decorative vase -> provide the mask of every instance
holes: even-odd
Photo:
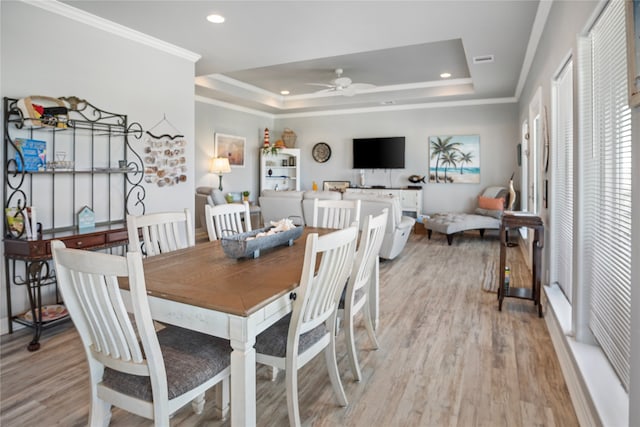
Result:
[[[287,148],[294,148],[296,143],[297,137],[297,136],[294,131],[288,128],[285,128],[282,135],[282,140]]]
[[[516,193],[513,186],[513,181],[512,178],[509,182],[509,201],[508,210],[513,210],[513,209],[515,202],[516,197]]]
[[[267,173],[268,173],[269,176],[272,176],[273,172],[272,169],[269,169]]]

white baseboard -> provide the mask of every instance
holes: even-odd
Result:
[[[9,333],[8,324],[8,319],[7,317],[4,317],[0,318],[0,335],[5,335]],[[14,332],[21,329],[25,328],[25,326],[17,323],[13,323],[13,330]]]
[[[597,346],[577,342],[569,333],[571,323],[571,308],[568,302],[557,285],[543,287],[548,301],[545,319],[574,407],[580,426],[629,426],[629,395],[624,389],[601,349]]]
[[[561,368],[580,426],[584,427],[591,426],[601,426],[596,410],[577,369],[568,345],[565,334],[556,317],[552,304],[548,304],[545,316],[545,320],[557,355],[560,363]]]

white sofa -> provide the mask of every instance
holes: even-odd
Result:
[[[196,187],[195,202],[195,228],[206,228],[205,213],[205,205],[208,204],[212,206],[227,203],[223,192],[214,187],[206,186]],[[251,223],[253,229],[259,228],[262,226],[261,213],[259,206],[254,205],[250,205]]]
[[[287,191],[263,190],[262,194],[259,198],[259,204],[262,211],[262,215],[265,226],[269,225],[271,221],[276,221],[285,218],[289,218],[297,224],[305,224],[302,207],[301,203],[304,191]]]
[[[342,193],[331,191],[282,191],[264,190],[259,200],[265,224],[272,220],[277,220],[288,217],[293,219],[302,218],[302,223],[307,224],[312,221],[313,213],[313,202],[314,198],[335,200],[346,199],[361,199],[361,216],[359,220],[362,226],[362,217],[369,215],[377,215],[385,208],[389,209],[388,220],[385,235],[379,257],[386,259],[393,259],[400,254],[406,243],[416,219],[402,214],[399,197],[372,193]]]

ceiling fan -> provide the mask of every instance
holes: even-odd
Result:
[[[324,83],[307,83],[310,85],[326,87],[314,93],[338,92],[343,95],[348,96],[353,96],[359,91],[374,88],[376,85],[365,83],[353,83],[349,77],[343,76],[343,69],[342,68],[335,69],[336,78],[332,80],[330,84]]]

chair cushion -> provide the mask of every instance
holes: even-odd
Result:
[[[214,205],[222,205],[227,204],[227,202],[224,196],[223,192],[218,189],[212,189],[212,190],[210,195]]]
[[[157,333],[163,357],[167,376],[168,394],[169,399],[175,398],[203,383],[218,374],[230,365],[230,354],[232,350],[228,341],[212,336],[173,326],[167,326]],[[107,387],[119,392],[147,401],[153,401],[150,377],[127,374],[105,367],[102,384]]]
[[[424,223],[425,229],[440,232],[446,234],[451,234],[466,230],[485,229],[500,229],[500,221],[489,216],[475,215],[473,214],[447,213],[441,214],[434,214]]]
[[[503,210],[502,209],[496,210],[488,209],[476,208],[475,210],[475,214],[480,215],[489,216],[497,219],[501,219],[503,214]]]
[[[347,287],[346,286],[343,290],[339,303],[339,309],[344,309],[346,300],[346,291]],[[364,290],[365,289],[362,288],[355,290],[354,301],[358,302],[364,295]]]
[[[277,322],[261,333],[256,338],[255,348],[257,353],[284,358],[286,355],[287,340],[291,314],[289,314]],[[323,337],[327,333],[327,329],[323,323],[312,330],[300,336],[299,345],[299,354],[303,352]]]

